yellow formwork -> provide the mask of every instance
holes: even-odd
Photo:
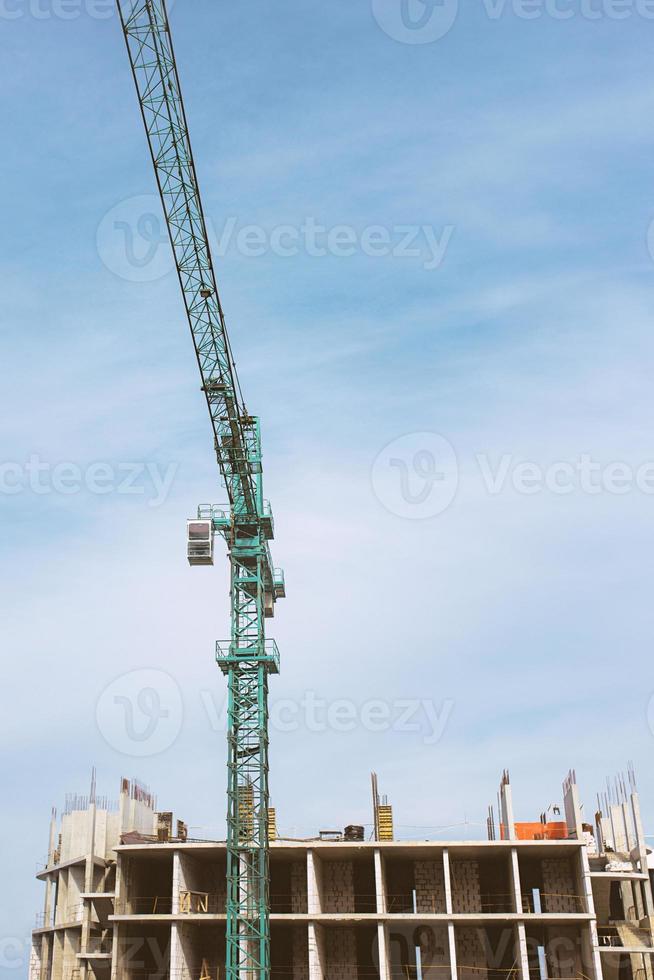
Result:
[[[387,804],[380,804],[377,809],[378,835],[380,841],[394,841],[394,836],[393,815],[392,806]]]

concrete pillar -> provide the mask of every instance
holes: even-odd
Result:
[[[180,931],[181,923],[173,922],[171,928],[170,963],[170,980],[181,980],[183,959],[183,951]]]
[[[307,889],[308,915],[319,915],[322,911],[322,877],[319,857],[313,849],[309,849],[307,853]]]
[[[51,927],[53,920],[53,904],[54,884],[54,880],[52,876],[49,876],[46,881],[46,887],[44,907],[44,927]]]
[[[452,895],[449,851],[446,847],[442,853],[444,886],[445,898],[445,909],[447,915],[452,915]],[[455,930],[454,923],[450,921],[447,926],[448,930],[448,942],[451,980],[457,980],[457,966],[456,943]]]
[[[516,840],[515,824],[512,797],[512,790],[509,780],[508,773],[504,772],[500,788],[501,819],[504,829],[504,838],[510,840]]]
[[[173,871],[172,894],[172,915],[178,915],[180,911],[180,893],[182,889],[182,881],[183,877],[181,865],[181,855],[180,851],[176,850],[173,856]]]
[[[57,811],[53,807],[51,816],[48,855],[48,866],[54,865],[54,859],[56,847],[57,835]]]
[[[449,948],[450,970],[451,980],[457,980],[458,975],[457,960],[456,945],[455,928],[454,923],[450,921],[448,924],[448,944]]]
[[[449,852],[447,848],[445,848],[442,855],[443,861],[444,886],[445,894],[445,904],[446,914],[451,915],[453,907],[452,904],[452,899],[451,876],[450,869]]]
[[[519,964],[521,980],[530,980],[529,965],[526,936],[525,922],[519,922],[516,927],[515,948],[516,959]]]
[[[326,954],[326,947],[323,927],[314,922],[309,922],[308,939],[309,980],[325,980],[327,971]]]
[[[515,913],[522,914],[523,910],[518,852],[516,847],[511,847],[510,852],[511,874],[511,885],[513,900],[513,909]],[[521,980],[529,980],[529,962],[528,957],[525,926],[524,922],[518,922],[516,930],[515,940],[516,948],[516,959],[519,964]]]
[[[386,923],[379,922],[377,927],[378,937],[379,969],[380,980],[390,980],[391,976],[390,968],[389,953],[388,926]]]
[[[583,891],[585,911],[594,917],[588,922],[588,932],[584,934],[584,958],[586,962],[586,967],[590,972],[590,980],[602,980],[602,969],[597,930],[597,925],[588,857],[586,846],[582,846],[579,850],[579,858],[581,866],[581,876]]]
[[[519,867],[519,861],[517,848],[512,847],[510,851],[511,875],[510,879],[513,901],[513,911],[522,915],[523,908]]]
[[[564,801],[564,808],[568,833],[569,838],[583,840],[582,817],[581,805],[578,787],[575,781],[575,777],[572,771],[563,783]]]
[[[642,892],[646,917],[654,915],[654,905],[652,894],[651,883],[649,877],[647,861],[647,852],[644,834],[638,793],[634,790],[631,794],[631,803],[635,832],[637,841],[636,845],[638,853],[638,860],[640,871],[647,875],[647,880],[643,882]]]
[[[127,905],[127,885],[126,876],[123,864],[123,857],[120,851],[117,853],[118,857],[116,865],[114,910],[116,914],[123,914],[128,912]]]
[[[111,980],[117,980],[119,973],[120,941],[121,923],[115,922],[113,926],[112,955],[111,964]]]
[[[92,782],[91,795],[91,801],[87,815],[88,825],[88,841],[85,861],[84,884],[84,894],[88,895],[94,891],[95,853],[95,839],[96,833],[97,811],[95,800],[94,782]],[[92,909],[92,901],[88,898],[83,898],[80,952],[87,953],[91,929]],[[89,961],[83,958],[80,962],[80,980],[86,980],[89,970]]]
[[[41,939],[41,967],[40,980],[47,980],[50,974],[51,954],[52,935],[43,935]]]
[[[376,893],[376,910],[378,914],[386,914],[387,910],[387,905],[383,858],[381,850],[377,847],[374,852],[375,883]]]

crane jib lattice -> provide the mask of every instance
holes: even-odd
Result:
[[[168,20],[165,0],[117,0],[120,16],[158,186],[211,421],[218,465],[229,497],[229,512],[210,507],[198,509],[199,525],[223,536],[227,542],[231,569],[231,640],[217,645],[217,661],[228,678],[228,752],[226,980],[268,980],[270,971],[269,886],[268,675],[278,671],[279,657],[276,644],[265,636],[265,619],[273,614],[275,601],[286,594],[282,572],[273,568],[268,541],[273,537],[272,515],[263,495],[259,420],[246,411],[231,350],[214,270]],[[213,563],[212,547],[193,563]]]

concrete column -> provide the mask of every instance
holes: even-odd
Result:
[[[97,816],[97,808],[95,802],[94,782],[92,782],[91,793],[91,801],[88,812],[88,840],[85,864],[84,886],[84,894],[93,893],[95,872],[95,843]],[[92,908],[92,902],[88,897],[83,900],[80,952],[88,952],[88,946],[91,928]],[[85,980],[89,972],[89,961],[83,958],[80,962],[80,980]]]
[[[458,975],[457,960],[456,946],[455,927],[453,922],[449,922],[447,927],[448,929],[448,944],[449,948],[450,970],[451,980],[457,980]]]
[[[445,902],[446,915],[452,915],[452,894],[449,852],[446,847],[442,853]],[[454,923],[450,921],[447,926],[448,930],[448,942],[451,980],[457,980],[457,966],[456,943],[455,930]]]
[[[55,808],[53,808],[51,814],[48,855],[48,866],[54,865],[54,857],[56,848],[57,834],[57,812]]]
[[[443,861],[444,888],[445,894],[445,904],[446,914],[451,915],[452,913],[452,899],[451,878],[450,869],[449,852],[447,848],[445,848],[442,855]]]
[[[518,853],[517,848],[512,847],[510,851],[511,875],[511,885],[513,901],[514,906],[513,911],[519,914],[523,914],[523,905],[522,900]]]
[[[184,953],[181,933],[182,923],[173,922],[171,928],[170,959],[170,980],[181,980],[183,972]]]
[[[520,966],[520,972],[521,980],[530,980],[528,955],[527,946],[525,922],[517,923],[515,940],[516,938],[516,958],[519,962]]]
[[[123,923],[115,922],[113,926],[112,953],[111,966],[111,980],[117,980],[119,973],[120,966],[119,962],[120,954],[120,934]]]
[[[115,884],[115,892],[114,911],[117,915],[128,911],[126,907],[127,893],[127,884],[123,866],[123,856],[119,850],[117,856]]]
[[[183,877],[181,865],[181,855],[180,851],[176,850],[173,855],[173,869],[172,892],[172,915],[178,915],[180,911],[180,893],[182,889],[182,881]]]
[[[325,980],[327,970],[326,957],[326,947],[323,927],[315,922],[309,922],[308,939],[309,980]]]
[[[517,847],[511,847],[510,852],[511,874],[511,883],[514,911],[519,914],[523,913],[521,885]],[[516,929],[516,958],[520,965],[521,980],[529,980],[529,962],[528,958],[525,926],[524,922],[518,922]]]
[[[380,980],[390,980],[391,975],[390,970],[389,951],[388,926],[386,923],[378,922],[378,933],[379,971],[380,976]]]
[[[52,916],[53,910],[54,879],[51,876],[46,879],[46,888],[44,908],[44,927],[51,927],[53,920]]]
[[[41,938],[41,970],[39,980],[45,980],[49,977],[51,956],[51,948],[52,936],[43,935]]]
[[[587,850],[585,845],[579,848],[579,858],[581,869],[581,876],[585,907],[586,912],[594,917],[589,921],[587,935],[584,935],[585,946],[584,951],[584,957],[587,962],[587,969],[591,972],[590,980],[602,980],[602,970],[598,939],[596,915],[595,911]]]
[[[566,823],[569,837],[581,841],[583,840],[582,817],[581,804],[579,796],[579,791],[575,779],[574,773],[571,772],[563,784],[564,798],[564,808],[566,819]]]
[[[631,804],[635,831],[637,840],[638,860],[641,872],[647,874],[647,880],[643,882],[642,889],[646,917],[654,915],[654,904],[648,870],[646,844],[644,834],[638,793],[635,791],[631,793]]]
[[[616,839],[616,828],[614,823],[613,812],[613,806],[610,804],[608,804],[608,817],[610,829],[610,843],[615,851],[618,847],[618,843]]]
[[[322,877],[319,857],[313,849],[309,849],[307,853],[307,889],[308,911],[308,915],[320,915],[322,912],[322,902],[321,898],[322,888]]]
[[[515,824],[512,797],[512,790],[508,778],[508,773],[505,773],[500,786],[501,819],[504,827],[504,835],[505,839],[512,840],[516,840]]]
[[[381,850],[376,848],[374,852],[375,883],[376,893],[376,909],[378,914],[386,914],[387,910],[387,906],[383,856]]]

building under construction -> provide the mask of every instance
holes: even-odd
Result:
[[[158,810],[154,798],[138,784],[123,782],[117,805],[97,799],[94,785],[88,799],[69,798],[59,827],[53,815],[47,863],[38,875],[45,883],[44,910],[34,933],[29,980],[270,980],[428,980],[502,980],[508,976],[526,980],[652,980],[652,892],[634,779],[619,784],[599,806],[595,822],[585,825],[573,774],[565,781],[558,822],[545,816],[531,825],[515,822],[508,774],[502,777],[498,809],[489,810],[487,841],[395,841],[392,814],[373,789],[372,834],[357,825],[302,841],[278,836],[269,802],[268,683],[279,672],[280,654],[265,625],[286,593],[284,574],[272,561],[273,515],[264,493],[260,419],[246,407],[219,293],[165,0],[116,0],[144,130],[211,424],[211,443],[226,504],[200,506],[187,525],[187,559],[192,566],[213,565],[217,538],[227,546],[230,574],[230,639],[216,643],[216,659],[228,683],[227,819],[225,841],[190,840],[185,824]]]
[[[380,802],[374,781],[372,830],[350,825],[341,832],[323,831],[310,840],[289,840],[278,835],[272,810],[270,832],[271,973],[275,980],[568,980],[652,980],[654,904],[634,773],[599,797],[594,822],[585,823],[574,772],[565,779],[561,801],[533,823],[515,821],[509,776],[504,772],[496,806],[489,808],[487,840],[467,841],[402,841],[394,839],[392,809]],[[158,810],[153,796],[135,783],[123,781],[117,806],[105,800],[69,798],[60,825],[53,813],[47,865],[37,875],[45,884],[45,905],[34,932],[30,980],[219,980],[225,975],[227,842],[191,840],[185,824]]]

